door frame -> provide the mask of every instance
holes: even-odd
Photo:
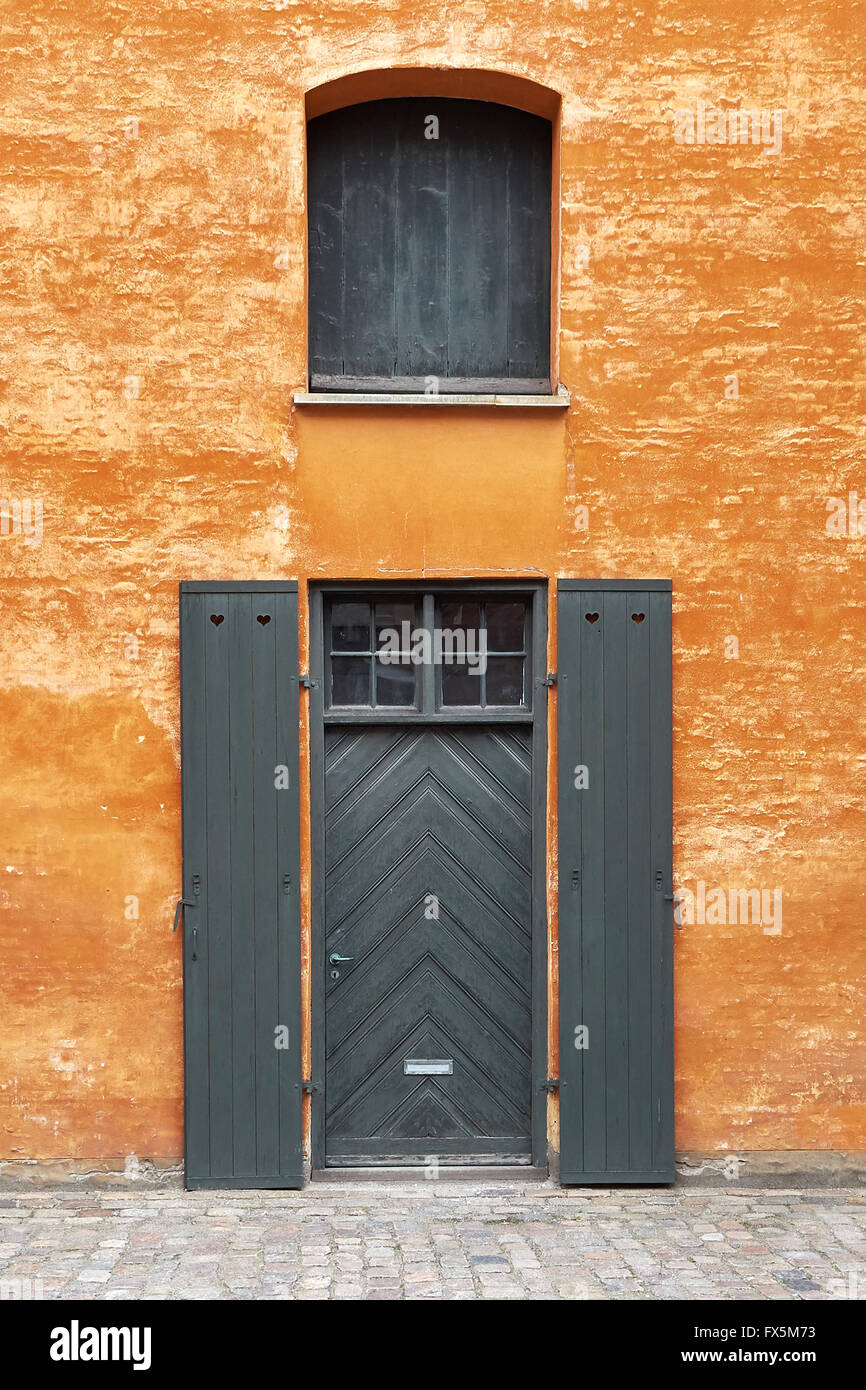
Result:
[[[548,578],[514,576],[497,580],[417,578],[311,582],[308,588],[308,611],[310,702],[310,796],[311,906],[310,938],[311,1062],[311,1154],[313,1171],[326,1168],[325,1118],[326,1054],[325,1021],[325,890],[324,685],[326,668],[323,646],[324,597],[334,595],[436,591],[494,596],[501,592],[525,594],[531,604],[530,674],[532,681],[531,919],[532,1007],[531,1121],[532,1167],[548,1171],[547,1109],[548,1043],[547,784],[548,730],[547,644],[548,640]],[[489,719],[443,714],[422,720],[409,715],[412,723],[436,724],[509,722],[509,715],[496,712]],[[402,723],[397,714],[380,718],[381,723]],[[370,716],[361,716],[356,722],[371,725]]]

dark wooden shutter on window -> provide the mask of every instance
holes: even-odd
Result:
[[[671,587],[667,580],[641,583],[560,581],[558,600],[559,959],[561,1182],[672,1182],[674,1178],[673,1116]],[[588,1048],[576,1048],[576,1028],[588,1028]],[[589,786],[576,789],[579,767],[588,769]]]
[[[438,377],[440,391],[539,393],[550,391],[550,218],[552,127],[544,118],[496,103],[437,98],[383,100],[337,110],[309,121],[308,134],[310,386],[312,390],[424,391],[427,376]],[[438,119],[438,139],[426,139],[431,115]]]
[[[184,964],[185,1155],[187,1187],[296,1187],[302,1185],[301,1118],[302,1109],[300,968],[297,588],[295,584],[189,584],[181,585],[181,734],[183,830]],[[277,1047],[280,1027],[287,1028],[288,1048]]]

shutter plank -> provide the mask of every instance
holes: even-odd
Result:
[[[233,1176],[233,1100],[231,1030],[232,1005],[231,926],[231,880],[229,727],[229,689],[228,596],[209,595],[206,603],[205,654],[207,774],[206,801],[208,856],[207,934],[209,945],[210,1095],[211,1175],[226,1178]],[[223,620],[217,626],[210,620],[216,616]]]
[[[396,174],[396,218],[397,228],[395,274],[397,362],[400,371],[412,379],[428,376],[447,377],[448,200],[447,169],[449,142],[449,116],[437,98],[403,102],[397,115]],[[439,139],[425,138],[425,116],[439,115]],[[414,389],[423,389],[423,379]]]
[[[627,771],[627,667],[626,648],[627,596],[605,593],[600,596],[604,670],[603,747],[605,796],[604,811],[604,890],[605,976],[602,984],[605,1003],[605,1036],[607,1119],[607,1165],[616,1171],[629,1169],[628,1134],[629,1094],[628,982]]]
[[[662,892],[653,892],[653,934],[652,1045],[654,1106],[653,1147],[654,1167],[667,1167],[673,1180],[674,1148],[673,1042],[673,905],[664,898],[673,893],[672,872],[673,809],[672,804],[672,624],[670,599],[667,595],[654,593],[647,596],[650,623],[651,701],[650,751],[651,755],[651,827],[653,873],[661,869],[663,881]]]
[[[396,292],[395,277],[397,226],[396,221],[396,129],[377,104],[366,105],[363,120],[344,130],[343,187],[344,230],[343,266],[345,275],[342,344],[343,371],[347,374],[393,375],[396,363]]]
[[[275,769],[279,762],[276,729],[278,695],[276,680],[276,625],[273,596],[265,595],[255,600],[251,632],[253,651],[253,772],[255,935],[254,959],[255,981],[255,1038],[256,1148],[258,1172],[279,1173],[279,1086],[278,1051],[275,1045],[275,1030],[281,1023],[292,1029],[292,1021],[281,1019],[279,1010],[278,861],[278,797],[297,797],[297,787],[293,783],[286,792],[275,790]],[[270,622],[262,626],[256,619],[261,615],[270,616]]]
[[[651,994],[646,983],[652,980],[652,934],[647,905],[648,885],[653,884],[650,806],[650,671],[649,650],[650,610],[644,595],[629,594],[627,631],[628,682],[628,852],[627,873],[628,895],[628,1025],[629,1047],[629,1138],[630,1162],[639,1170],[652,1169],[652,1063]],[[633,614],[645,614],[642,622],[634,622]]]
[[[229,813],[231,866],[231,970],[232,1002],[231,1025],[232,1061],[233,1173],[234,1177],[252,1177],[256,1170],[255,1139],[255,1060],[253,959],[256,926],[254,908],[252,748],[252,600],[249,594],[234,594],[228,600],[230,809]]]
[[[298,594],[280,591],[274,598],[277,648],[276,677],[277,681],[276,734],[278,761],[289,767],[290,789],[277,799],[279,938],[279,1019],[290,1027],[290,1048],[278,1054],[280,1174],[289,1186],[303,1185],[302,1124],[301,952],[300,889],[300,777],[298,735],[300,696],[298,677]],[[283,891],[283,880],[288,880],[288,891]]]
[[[603,756],[604,698],[604,619],[602,594],[584,594],[578,612],[581,649],[581,678],[579,698],[580,735],[580,762],[589,768],[589,787],[581,793],[583,834],[582,853],[583,871],[581,876],[582,912],[581,965],[584,1007],[583,1018],[575,1021],[588,1027],[588,1048],[579,1053],[583,1068],[583,1164],[590,1170],[604,1171],[607,1165],[607,1121],[605,983],[605,808],[606,780]],[[587,614],[597,614],[597,621],[589,622]]]
[[[210,1171],[209,1075],[207,834],[206,817],[207,792],[206,771],[205,687],[202,677],[205,667],[205,600],[201,594],[182,594],[180,608],[181,640],[181,743],[183,814],[183,864],[182,896],[195,906],[185,909],[182,946],[184,966],[184,1055],[185,1077],[184,1102],[187,1166],[195,1173]],[[194,893],[193,874],[198,876],[200,893]],[[191,960],[195,941],[196,961]]]

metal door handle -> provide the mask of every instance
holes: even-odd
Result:
[[[329,956],[329,960],[332,965],[354,961],[355,957],[344,956],[334,952]]]

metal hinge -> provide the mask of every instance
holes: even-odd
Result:
[[[308,673],[304,673],[299,676],[299,682],[301,686],[307,689],[311,689],[316,687],[318,683],[311,679]]]
[[[558,673],[549,671],[546,678],[539,678],[537,683],[541,686],[546,687],[552,687],[557,683]]]
[[[559,1089],[560,1083],[558,1077],[553,1079],[549,1079],[540,1085],[540,1089],[541,1089],[550,1094]]]
[[[657,870],[655,877],[655,891],[661,892],[663,887],[663,875],[661,870]],[[675,902],[675,895],[673,894],[664,894],[664,901]]]

